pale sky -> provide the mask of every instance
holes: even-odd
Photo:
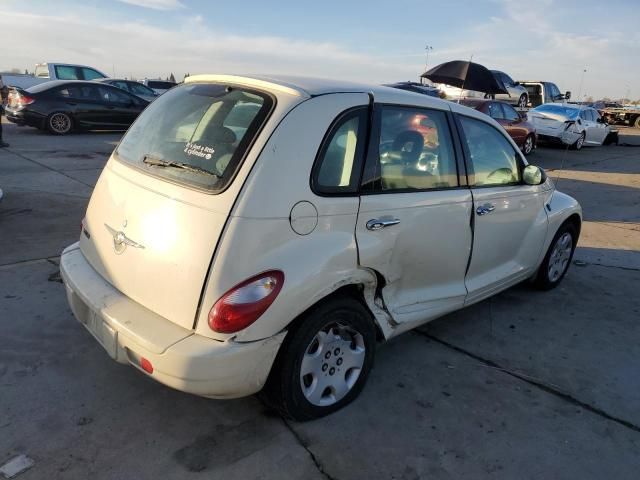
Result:
[[[0,71],[16,68],[33,70],[34,63],[47,61],[89,64],[110,75],[142,78],[174,75],[180,81],[185,73],[284,73],[380,83],[417,79],[425,66],[425,46],[430,44],[429,67],[445,61],[473,59],[489,68],[503,70],[517,80],[544,80],[556,82],[562,91],[571,90],[575,99],[579,96],[640,98],[640,3],[636,0],[526,0],[483,0],[471,1],[449,0],[289,1],[123,0],[0,0]]]

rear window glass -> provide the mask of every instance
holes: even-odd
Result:
[[[579,113],[579,109],[571,108],[564,106],[560,104],[545,104],[537,107],[533,109],[533,111],[543,113],[548,113],[563,116],[567,118],[577,118]]]
[[[273,104],[271,97],[259,92],[217,84],[185,84],[166,93],[150,104],[131,127],[115,152],[120,160],[138,167],[154,175],[201,189],[220,191],[230,182],[241,160],[266,119]]]

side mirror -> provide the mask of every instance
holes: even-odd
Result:
[[[571,98],[571,93],[570,91],[566,91],[565,95],[564,96],[565,99],[568,100]]]
[[[546,174],[542,168],[532,165],[527,165],[523,171],[523,180],[525,184],[530,185],[540,185],[546,181]]]

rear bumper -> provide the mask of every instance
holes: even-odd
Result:
[[[5,111],[5,115],[8,120],[13,123],[21,126],[25,125],[40,128],[44,127],[44,117],[36,113],[23,110],[11,110],[7,108]]]
[[[240,343],[232,340],[218,341],[198,335],[161,317],[133,301],[114,288],[99,275],[87,262],[76,243],[65,249],[61,257],[60,268],[70,307],[78,321],[84,325],[115,361],[134,366],[156,380],[170,387],[193,394],[215,398],[234,398],[250,395],[257,392],[263,387],[286,332],[255,342]],[[153,367],[152,374],[141,369],[141,358],[147,359]]]

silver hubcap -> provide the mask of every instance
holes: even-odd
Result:
[[[66,133],[70,128],[70,120],[67,115],[61,114],[54,114],[50,120],[50,124],[53,129],[57,132],[62,133]]]
[[[533,147],[533,141],[531,137],[527,137],[527,138],[525,141],[524,150],[526,154],[530,153]]]
[[[527,100],[525,96],[524,95],[520,97],[519,106],[522,108],[526,107]]]
[[[573,243],[571,234],[569,232],[565,232],[556,242],[549,260],[548,277],[551,282],[556,282],[567,269],[572,250]]]
[[[317,406],[329,406],[341,400],[354,386],[362,370],[365,358],[365,348],[363,336],[351,328],[338,323],[333,323],[325,327],[317,333],[308,346],[302,360],[300,374],[300,381],[303,394],[310,403]]]

